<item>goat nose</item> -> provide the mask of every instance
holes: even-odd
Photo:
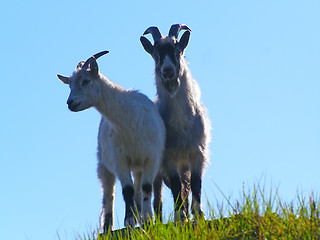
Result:
[[[174,73],[174,70],[171,68],[164,68],[163,71],[163,75],[165,78],[169,78],[173,77]]]
[[[74,102],[73,101],[72,99],[68,99],[67,104],[70,105]]]

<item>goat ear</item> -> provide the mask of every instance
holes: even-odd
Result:
[[[141,41],[143,48],[144,46],[145,51],[152,55],[154,47],[150,41],[146,38],[142,36],[141,35],[140,40]]]
[[[90,57],[92,58],[88,59],[89,63],[88,69],[93,76],[93,77],[97,77],[99,72],[99,70],[97,62],[95,58],[94,57]]]
[[[57,77],[65,84],[69,84],[69,81],[70,79],[71,78],[67,77],[57,74]]]
[[[80,61],[76,68],[77,69],[81,69],[85,63],[85,61],[81,61],[81,63]]]
[[[190,31],[185,31],[181,37],[179,42],[179,46],[182,52],[187,46],[189,41],[190,35]]]

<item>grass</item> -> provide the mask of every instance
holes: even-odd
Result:
[[[169,220],[168,224],[163,224],[158,221],[154,224],[142,228],[124,229],[113,232],[106,235],[100,235],[96,233],[78,239],[85,240],[124,239],[162,239],[166,240],[177,239],[320,239],[320,203],[318,198],[312,193],[305,197],[300,194],[290,203],[285,203],[281,201],[277,193],[273,194],[271,190],[267,197],[263,188],[254,186],[252,191],[243,191],[241,199],[233,205],[227,200],[228,204],[227,207],[220,206],[217,211],[211,210],[207,220],[201,219],[197,219],[197,225],[192,221],[184,223],[175,223]]]

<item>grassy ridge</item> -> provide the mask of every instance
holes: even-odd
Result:
[[[99,240],[108,239],[162,239],[166,240],[177,239],[320,239],[320,204],[319,200],[314,194],[304,197],[298,195],[296,199],[289,204],[281,202],[277,194],[270,193],[268,198],[266,198],[263,190],[254,188],[253,192],[243,193],[242,199],[233,206],[229,203],[227,210],[220,207],[218,211],[211,210],[209,220],[197,219],[197,225],[192,221],[176,224],[170,221],[166,225],[156,221],[156,223],[142,228],[126,229],[115,231],[104,236],[97,234],[90,234],[97,236],[80,238],[82,240],[91,240],[95,239]]]

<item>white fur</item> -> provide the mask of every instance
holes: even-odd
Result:
[[[99,72],[96,76],[90,72],[90,64],[88,69],[77,68],[68,82],[61,75],[57,76],[65,83],[69,83],[71,90],[68,100],[69,108],[73,111],[80,111],[93,106],[102,114],[98,136],[98,168],[97,166],[98,178],[101,180],[103,192],[103,203],[104,207],[102,215],[102,222],[104,222],[106,214],[112,214],[112,220],[108,227],[113,228],[113,212],[115,184],[115,176],[120,180],[122,187],[129,186],[134,186],[135,193],[134,198],[137,206],[141,207],[142,217],[145,221],[152,216],[151,205],[151,194],[146,194],[141,190],[142,184],[149,183],[152,185],[159,168],[164,148],[165,140],[165,127],[161,117],[154,103],[144,95],[136,91],[129,90],[125,90],[120,86],[112,82]],[[131,218],[126,220],[125,224],[134,225],[135,220]],[[135,183],[132,182],[131,173],[135,176]],[[90,81],[83,86],[83,81]]]

